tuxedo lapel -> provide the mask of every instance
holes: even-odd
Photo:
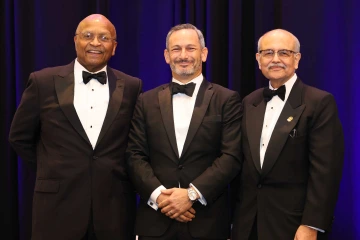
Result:
[[[108,107],[106,115],[99,135],[95,148],[104,136],[113,122],[120,108],[122,102],[123,96],[124,86],[125,82],[124,79],[119,79],[115,74],[112,69],[108,67],[107,70],[109,89],[110,94],[110,98]]]
[[[179,157],[179,155],[177,146],[175,133],[174,122],[172,104],[172,97],[169,85],[165,85],[163,90],[158,92],[158,96],[160,108],[161,116],[168,136],[169,140],[174,152],[176,153],[177,157]]]
[[[73,73],[74,65],[74,61],[72,63],[64,67],[63,71],[59,73],[59,75],[54,77],[55,89],[59,104],[61,109],[67,118],[74,128],[85,141],[91,146],[91,144],[76,112],[75,108],[73,104],[74,96],[74,71]]]
[[[264,161],[261,175],[263,176],[267,174],[271,169],[275,163],[279,156],[292,130],[296,125],[299,119],[305,108],[305,106],[302,102],[302,92],[303,86],[302,82],[298,79],[295,83],[287,100],[276,124],[272,134],[264,157]]]
[[[189,147],[196,133],[202,122],[206,112],[210,103],[211,98],[213,94],[212,86],[209,82],[204,79],[199,89],[195,103],[195,104],[191,120],[187,134],[182,153],[182,157],[183,156]]]
[[[266,106],[264,99],[263,99],[262,95],[254,102],[249,104],[246,109],[246,128],[247,134],[249,141],[250,148],[252,159],[258,172],[261,173],[260,158],[260,141],[263,123]]]

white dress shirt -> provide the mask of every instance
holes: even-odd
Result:
[[[173,112],[175,132],[176,139],[179,156],[181,156],[184,145],[188,131],[195,104],[196,98],[201,84],[203,80],[203,76],[201,73],[199,76],[193,79],[188,83],[192,82],[196,84],[193,94],[191,97],[185,94],[181,93],[174,94],[172,97]],[[161,190],[167,189],[162,185],[155,189],[152,193],[148,201],[148,205],[157,211],[158,207],[156,200],[161,193]],[[207,203],[205,199],[196,187],[192,184],[189,185],[196,190],[200,197],[199,202],[206,206]],[[173,78],[172,81],[181,85],[185,84]]]
[[[103,85],[95,79],[91,79],[87,84],[84,84],[82,74],[83,71],[87,71],[76,59],[74,66],[74,106],[81,123],[88,137],[94,150],[99,136],[105,117],[107,111],[109,100],[109,86],[108,81]],[[102,71],[106,71],[106,66],[98,72]]]
[[[297,74],[295,74],[284,84],[286,89],[284,101],[281,100],[277,95],[275,96],[267,103],[265,112],[263,125],[262,132],[260,140],[260,165],[262,168],[263,164],[264,158],[272,133],[280,115],[286,102],[288,98],[292,88],[297,78]],[[271,85],[270,81],[269,83],[269,88],[273,90],[275,90]]]
[[[294,84],[297,78],[297,74],[295,74],[284,84],[286,89],[284,101],[283,101],[276,95],[267,103],[266,108],[263,125],[261,137],[260,142],[260,164],[261,168],[262,168],[266,151],[273,131],[280,115],[287,100]],[[323,230],[311,226],[307,226],[321,232],[326,232]],[[272,87],[269,81],[269,89],[276,90]]]

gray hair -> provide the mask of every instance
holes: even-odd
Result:
[[[205,48],[205,42],[204,37],[201,31],[194,26],[194,25],[187,23],[185,24],[180,24],[175,26],[171,28],[167,35],[166,40],[166,49],[168,49],[169,43],[169,39],[172,33],[175,33],[173,32],[178,31],[184,29],[192,29],[196,31],[197,33],[201,48]]]
[[[297,37],[291,33],[285,30],[281,29],[274,29],[276,30],[272,30],[266,33],[259,38],[258,43],[257,50],[259,53],[260,49],[261,41],[264,36],[274,31],[281,31],[286,32],[291,35],[294,39],[295,43],[295,47],[294,51],[296,52],[300,52],[300,43]]]

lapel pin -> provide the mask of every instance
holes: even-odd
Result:
[[[290,122],[293,120],[293,117],[291,116],[287,118],[287,121]]]

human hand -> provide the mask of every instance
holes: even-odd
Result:
[[[191,221],[195,218],[195,215],[196,211],[192,208],[191,208],[183,214],[176,218],[175,218],[177,221],[185,223]]]
[[[316,240],[317,238],[317,230],[316,230],[304,225],[300,225],[295,235],[294,240]]]
[[[158,205],[161,210],[161,212],[165,214],[167,216],[173,219],[175,219],[184,213],[192,207],[193,202],[189,199],[187,189],[177,188],[170,188],[172,189],[161,190],[161,193],[168,196],[165,200],[161,201],[159,205]]]

